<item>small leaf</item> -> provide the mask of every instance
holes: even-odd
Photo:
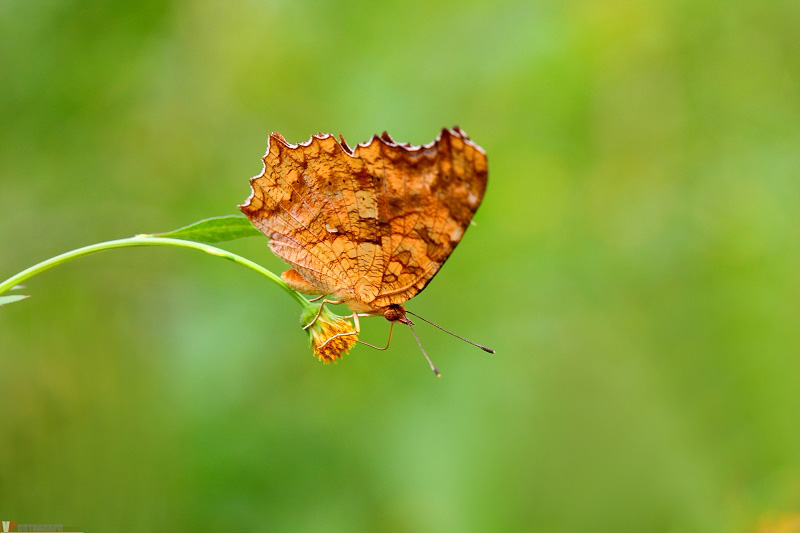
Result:
[[[29,297],[28,295],[8,295],[6,296],[0,296],[0,306],[8,304],[25,299]]]
[[[198,242],[213,243],[228,241],[251,236],[263,236],[245,217],[234,215],[226,215],[202,220],[170,232],[153,234],[147,236],[154,237],[184,239]]]
[[[19,285],[15,286],[8,290],[18,290],[23,289],[26,287],[23,285]]]

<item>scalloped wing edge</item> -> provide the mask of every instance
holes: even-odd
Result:
[[[350,157],[359,158],[359,148],[369,148],[373,143],[378,142],[388,147],[400,149],[410,154],[417,152],[421,155],[434,156],[435,151],[431,154],[426,153],[437,147],[444,137],[450,135],[458,138],[485,156],[485,150],[477,144],[473,142],[459,126],[455,125],[451,129],[443,128],[434,140],[429,143],[420,146],[394,141],[385,130],[380,136],[375,135],[368,141],[357,144],[354,149],[350,149],[341,133],[339,141],[335,139],[334,135],[327,133],[319,133],[310,137],[308,141],[292,144],[286,141],[280,133],[274,132],[270,133],[265,154],[262,158],[263,166],[261,172],[250,179],[251,193],[242,205],[238,206],[240,210],[249,207],[255,194],[253,183],[265,174],[269,157],[272,142],[276,142],[289,149],[294,150],[311,146],[316,141],[320,141],[332,137],[344,154]]]

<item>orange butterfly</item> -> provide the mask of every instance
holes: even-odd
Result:
[[[322,303],[344,303],[352,310],[357,333],[359,316],[384,316],[387,320],[412,325],[403,304],[426,287],[458,244],[482,200],[487,183],[488,171],[486,153],[458,128],[444,129],[432,143],[419,147],[393,141],[387,133],[352,148],[328,134],[313,135],[306,143],[291,145],[278,133],[271,134],[263,173],[251,179],[252,194],[240,208],[250,221],[270,239],[269,248],[292,267],[281,276],[291,288],[302,293],[333,297]]]

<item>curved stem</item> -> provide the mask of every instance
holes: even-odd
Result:
[[[143,236],[108,241],[87,246],[64,253],[41,262],[26,269],[0,283],[0,295],[24,281],[38,274],[63,263],[94,253],[118,248],[142,246],[174,246],[198,250],[209,254],[227,259],[254,270],[279,286],[305,308],[311,307],[307,299],[289,287],[280,277],[261,266],[245,258],[222,249],[197,242],[178,239]]]

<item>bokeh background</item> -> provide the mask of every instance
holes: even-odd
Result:
[[[163,2],[29,0],[0,2],[0,279],[55,254],[100,241],[175,228],[204,217],[238,212],[272,130],[297,143],[320,131],[344,135],[352,145],[386,129],[398,140],[425,144],[443,127],[457,124],[487,150],[491,169],[488,190],[474,226],[432,284],[410,303],[411,310],[497,350],[493,357],[422,324],[419,335],[445,377],[435,380],[408,330],[399,330],[389,352],[358,347],[338,365],[324,366],[311,356],[294,301],[250,271],[199,253],[176,249],[128,249],[90,256],[28,281],[30,299],[0,309],[0,518],[25,523],[61,523],[79,531],[697,531],[794,531],[800,506],[800,6],[794,0],[758,2],[640,0],[547,2],[423,1],[351,2],[293,1]],[[226,246],[277,271],[284,265],[255,237]],[[389,324],[372,318],[362,339],[383,343]]]

